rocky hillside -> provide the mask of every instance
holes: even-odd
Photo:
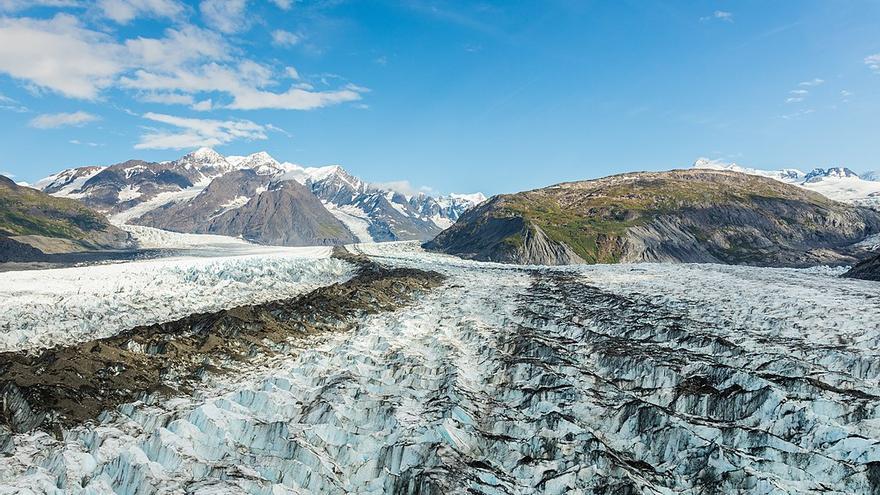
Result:
[[[234,236],[240,236],[251,241],[264,244],[294,246],[333,245],[357,242],[357,240],[344,224],[326,210],[319,200],[304,186],[294,181],[282,181],[272,184],[268,190],[247,201],[244,205],[224,212],[193,230],[196,233],[211,233]]]
[[[875,281],[880,282],[880,255],[875,255],[858,263],[843,275],[844,277]]]
[[[630,173],[596,180],[566,183],[526,192],[498,196],[465,213],[456,224],[424,246],[429,249],[479,260],[526,264],[560,264],[658,261],[797,266],[819,263],[843,263],[852,261],[851,245],[880,230],[880,212],[836,202],[816,193],[769,178],[727,171],[703,170],[677,170],[668,172]]]
[[[54,197],[34,189],[18,185],[8,178],[0,176],[0,236],[3,240],[0,244],[0,257],[5,261],[36,258],[39,253],[59,253],[92,250],[133,248],[133,243],[129,234],[113,226],[101,215],[74,200]]]
[[[160,163],[132,160],[107,167],[85,167],[65,170],[39,181],[35,187],[56,196],[76,199],[91,207],[108,214],[114,223],[143,225],[187,233],[211,231],[243,235],[218,222],[236,216],[223,214],[243,207],[281,182],[294,181],[305,186],[319,201],[319,207],[344,225],[339,242],[353,238],[358,241],[427,240],[452,224],[464,211],[485,199],[481,194],[434,197],[424,194],[404,194],[383,186],[369,183],[350,174],[340,166],[304,167],[286,162],[280,162],[264,152],[243,156],[224,156],[208,148],[202,148],[173,161]],[[312,233],[304,231],[300,237],[309,238]],[[257,238],[276,237],[272,233]],[[287,228],[297,228],[288,223]]]

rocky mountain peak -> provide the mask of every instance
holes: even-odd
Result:
[[[817,168],[808,173],[804,178],[805,182],[815,182],[820,181],[826,178],[846,178],[850,177],[859,178],[859,175],[845,167],[832,167],[827,169]]]

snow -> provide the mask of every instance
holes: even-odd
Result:
[[[832,269],[793,270],[713,265],[619,265],[548,268],[479,263],[421,251],[416,242],[354,245],[390,265],[435,269],[450,277],[446,284],[398,310],[363,318],[352,332],[314,339],[304,350],[212,379],[193,395],[127,404],[97,423],[68,430],[60,441],[47,434],[15,435],[11,454],[0,463],[0,480],[11,490],[115,491],[119,493],[408,493],[415,488],[438,493],[790,493],[870,493],[872,486],[866,464],[880,461],[880,417],[877,355],[880,315],[875,283],[838,278]]]
[[[480,192],[475,192],[477,193],[463,194],[453,193],[448,196],[453,199],[467,202],[473,205],[477,205],[481,203],[487,199],[485,195]]]
[[[140,188],[139,186],[127,185],[118,192],[118,199],[120,202],[124,202],[132,200],[139,198],[142,194],[139,190]]]
[[[355,235],[359,242],[371,242],[373,238],[369,231],[371,222],[366,212],[354,205],[347,205],[339,206],[322,200],[323,205]]]
[[[234,210],[240,208],[245,205],[249,202],[251,198],[247,196],[237,196],[228,202],[221,205],[219,211],[211,218],[219,216],[229,211]],[[254,197],[258,196],[261,193],[258,191]]]
[[[194,184],[192,187],[175,191],[168,191],[157,194],[152,198],[123,211],[110,216],[109,221],[117,226],[126,224],[130,220],[135,219],[155,209],[170,203],[175,203],[185,201],[193,198],[203,191],[210,183],[210,179],[206,179]]]
[[[330,247],[289,248],[258,246],[219,236],[176,235],[134,226],[133,230],[155,246],[191,247],[196,249],[182,256],[115,264],[44,270],[0,272],[0,351],[28,348],[32,349],[108,336],[136,326],[173,320],[190,314],[290,297],[350,277],[353,267],[330,257]]]
[[[827,169],[816,169],[808,173],[793,169],[786,169],[775,171],[769,171],[742,167],[734,163],[729,164],[715,160],[700,158],[694,163],[693,168],[732,171],[771,178],[816,192],[834,200],[865,206],[880,207],[880,182],[861,178],[850,170],[843,167],[834,167]]]
[[[43,190],[61,183],[66,184],[52,195],[69,198],[81,197],[76,192],[90,179],[105,169],[102,167],[96,167],[92,170],[87,172],[83,172],[84,167],[75,169],[68,169],[40,180],[31,186],[39,190]],[[69,178],[76,176],[73,180]]]

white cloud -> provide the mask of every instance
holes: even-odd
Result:
[[[37,7],[53,7],[57,8],[80,7],[84,5],[78,0],[0,0],[0,12],[15,12]]]
[[[369,184],[378,188],[388,190],[409,196],[416,195],[420,193],[433,194],[437,193],[434,189],[426,186],[416,187],[406,180],[401,180],[397,181],[377,182]]]
[[[719,20],[727,22],[733,22],[733,14],[730,12],[717,10],[712,13],[712,15],[701,17],[700,21],[704,22],[714,20]]]
[[[817,86],[822,85],[825,81],[822,79],[818,78],[814,78],[814,79],[808,81],[804,81],[799,83],[799,86],[808,87]]]
[[[252,140],[267,140],[266,127],[247,120],[233,120],[225,121],[179,117],[165,114],[147,113],[144,118],[176,128],[175,130],[161,129],[152,129],[141,137],[140,142],[135,145],[135,149],[181,149],[205,146],[217,146],[241,139]]]
[[[198,111],[210,111],[213,107],[213,103],[211,99],[207,99],[196,103],[191,106],[192,109]]]
[[[192,105],[194,102],[193,97],[190,95],[175,93],[144,93],[139,95],[138,94],[138,99],[143,102],[156,103],[174,105]]]
[[[219,34],[193,26],[188,25],[177,29],[166,29],[163,38],[139,38],[127,40],[124,44],[131,63],[135,68],[154,70],[159,70],[172,72],[178,70],[184,65],[208,60],[215,61],[223,61],[230,60],[235,50],[225,42]]]
[[[160,38],[139,37],[125,40],[117,40],[105,33],[86,28],[73,16],[60,14],[48,20],[0,18],[0,71],[20,80],[31,90],[50,90],[72,98],[93,100],[102,96],[105,89],[112,87],[131,90],[143,101],[168,104],[197,105],[200,110],[208,109],[205,100],[212,99],[211,108],[226,108],[246,110],[267,108],[305,110],[359,100],[367,89],[352,85],[318,92],[292,68],[265,65],[243,57],[241,52],[215,32],[189,25],[166,29]]]
[[[291,8],[294,2],[294,0],[271,0],[275,5],[284,10],[287,10]]]
[[[121,47],[113,42],[107,35],[83,28],[75,17],[65,14],[59,14],[48,20],[0,18],[0,71],[39,87],[51,89],[69,97],[88,99],[96,98],[101,89],[110,85],[121,69]]]
[[[98,116],[82,111],[68,113],[42,114],[37,116],[30,120],[29,125],[32,127],[42,129],[50,129],[69,126],[80,126],[93,121],[100,120]]]
[[[271,109],[308,110],[361,99],[361,95],[366,89],[351,84],[339,90],[315,91],[293,87],[284,92],[278,93],[262,89],[273,84],[272,72],[269,68],[251,61],[243,61],[235,69],[217,64],[207,64],[194,71],[179,71],[175,73],[162,74],[145,71],[138,71],[133,78],[123,78],[120,82],[122,86],[147,91],[180,91],[184,93],[221,92],[229,94],[232,98],[232,102],[222,107],[241,110]]]
[[[301,41],[301,37],[297,34],[288,31],[280,30],[276,30],[272,32],[272,40],[275,45],[288,47],[293,46],[297,44]]]
[[[332,91],[314,92],[296,88],[292,88],[282,94],[256,90],[249,90],[236,94],[232,103],[227,108],[245,110],[268,109],[309,110],[341,103],[360,100],[362,95],[358,90],[350,89],[344,89]]]
[[[6,96],[0,93],[0,110],[12,111],[18,113],[25,113],[29,111],[29,109],[23,105],[22,105],[16,100]]]
[[[869,56],[864,59],[864,63],[871,69],[875,71],[880,72],[880,52]]]
[[[249,25],[248,19],[246,13],[247,0],[201,0],[200,9],[205,23],[218,30],[225,33],[235,33],[245,30]]]
[[[808,109],[804,110],[797,111],[789,114],[780,115],[780,118],[787,120],[789,120],[805,116],[813,113],[816,111],[813,109]]]
[[[120,24],[126,24],[137,17],[151,17],[175,19],[184,12],[184,7],[175,0],[98,0],[97,7],[102,12],[104,16]]]
[[[92,147],[95,147],[102,146],[101,144],[93,142],[83,142],[77,139],[68,140],[70,144],[81,145]]]

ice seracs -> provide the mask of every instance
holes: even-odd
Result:
[[[128,403],[102,416],[101,421],[65,430],[62,440],[45,433],[15,435],[0,468],[0,481],[11,491],[91,493],[407,493],[552,494],[585,493],[697,494],[702,493],[877,493],[880,427],[878,347],[880,312],[873,283],[837,278],[834,271],[779,269],[717,265],[601,265],[560,268],[504,266],[424,253],[413,242],[359,245],[355,248],[396,267],[438,270],[448,277],[446,285],[395,311],[361,318],[350,332],[307,341],[303,349],[271,361],[246,363],[242,372],[211,377],[194,393]]]

